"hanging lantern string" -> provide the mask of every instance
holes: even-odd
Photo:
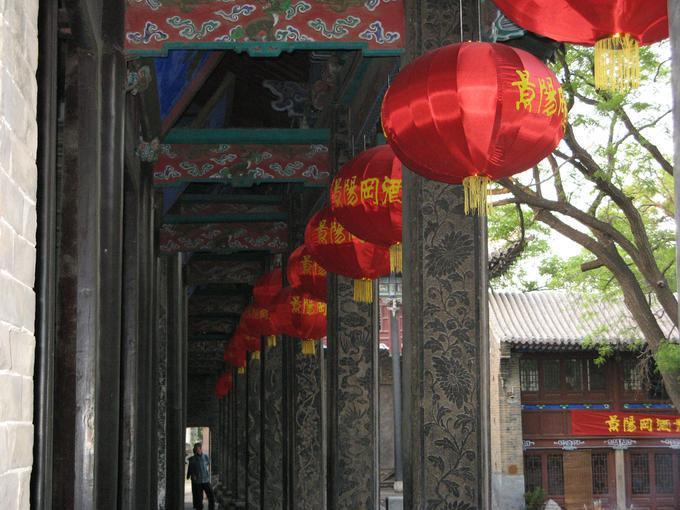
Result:
[[[237,372],[240,376],[241,375],[245,374],[246,370],[245,366],[241,367],[238,367]]]
[[[301,339],[301,347],[302,347],[301,351],[303,355],[316,355],[316,343],[314,339]]]
[[[273,348],[276,347],[277,343],[277,337],[274,335],[270,335],[268,336],[267,337],[267,345],[269,348]]]
[[[488,195],[488,187],[490,180],[487,176],[476,175],[467,177],[463,179],[464,193],[464,209],[466,214],[476,213],[481,216],[486,216],[491,207],[487,199]]]
[[[253,353],[252,351],[251,359],[254,360],[260,360],[260,351],[254,351]]]
[[[595,83],[596,88],[617,92],[625,92],[640,85],[640,53],[638,41],[628,34],[615,34],[614,36],[601,39],[596,42],[594,51]]]
[[[362,303],[373,303],[373,281],[368,279],[354,279],[354,301]]]

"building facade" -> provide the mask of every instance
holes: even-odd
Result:
[[[524,509],[524,494],[538,488],[563,508],[597,508],[614,509],[641,508],[657,509],[676,508],[680,490],[680,418],[665,394],[659,377],[636,348],[636,331],[621,303],[588,303],[564,292],[535,292],[522,294],[491,293],[490,298],[490,315],[492,347],[492,460],[495,509]],[[614,348],[603,364],[596,362],[598,352],[593,345],[602,343]]]

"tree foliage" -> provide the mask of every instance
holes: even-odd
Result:
[[[579,290],[597,299],[622,298],[642,333],[644,342],[661,370],[668,393],[678,408],[680,404],[680,349],[667,341],[671,333],[658,319],[662,312],[677,326],[678,317],[675,282],[675,236],[672,151],[670,65],[668,43],[641,50],[643,87],[625,94],[611,94],[594,89],[592,50],[574,46],[557,55],[554,68],[563,85],[570,112],[564,140],[554,153],[534,169],[511,179],[502,180],[494,198],[496,206],[490,218],[490,239],[508,239],[517,228],[517,204],[521,204],[529,240],[523,256],[525,262],[494,285],[530,290],[542,287]],[[555,232],[580,245],[582,250],[578,255],[566,258],[549,250]],[[533,276],[526,271],[527,261],[538,266]]]

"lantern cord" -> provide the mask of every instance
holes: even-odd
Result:
[[[487,198],[488,192],[489,177],[477,175],[467,177],[463,180],[465,204],[464,205],[465,215],[475,213],[481,216],[486,216],[490,208]]]
[[[277,343],[277,337],[274,335],[269,335],[271,336],[267,336],[267,345],[269,348],[273,348],[276,347]]]
[[[316,353],[316,344],[315,340],[311,339],[303,339],[302,341],[301,339],[302,350],[302,354],[305,355],[315,355]]]
[[[624,93],[633,88],[639,87],[640,81],[640,67],[639,42],[628,34],[621,35],[617,34],[611,37],[601,39],[596,42],[594,51],[595,83],[596,88],[616,92]]]
[[[366,279],[354,279],[354,301],[362,303],[373,303],[373,284],[372,280]]]
[[[402,273],[403,266],[402,257],[402,243],[397,243],[390,246],[389,250],[390,260],[390,271],[395,274]]]
[[[246,370],[245,366],[241,367],[238,367],[237,372],[240,376],[241,375],[245,374]]]
[[[251,359],[254,360],[260,360],[260,351],[254,351],[253,353],[252,351]]]

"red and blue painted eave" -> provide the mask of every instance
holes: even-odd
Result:
[[[126,50],[128,54],[140,56],[159,56],[176,49],[229,50],[248,53],[252,56],[276,56],[283,52],[298,50],[362,50],[366,56],[398,55],[404,51],[406,25],[403,0],[275,0],[251,2],[243,1],[226,2],[218,0],[129,0],[126,15]]]

